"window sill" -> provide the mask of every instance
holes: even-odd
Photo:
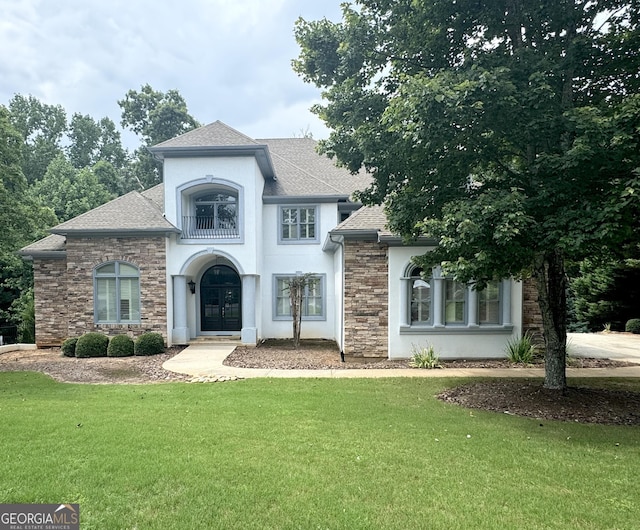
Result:
[[[284,239],[279,239],[278,242],[279,245],[316,245],[320,244],[320,240],[317,238],[313,239],[290,239],[292,240]]]
[[[309,321],[326,321],[326,316],[303,316],[302,318],[302,322]],[[293,320],[291,316],[275,316],[271,319],[274,321],[287,321],[292,322]]]
[[[462,325],[436,326],[425,325],[421,326],[417,325],[410,326],[406,325],[401,325],[399,329],[400,334],[511,334],[514,328],[514,325]]]

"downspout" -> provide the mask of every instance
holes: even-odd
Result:
[[[343,240],[334,241],[330,232],[329,234],[329,240],[333,243],[339,245],[341,249],[341,259],[342,263],[341,265],[342,283],[341,304],[342,302],[341,311],[339,316],[340,322],[340,354],[341,362],[345,363],[344,348],[344,338],[345,334],[344,327],[344,322],[345,298],[344,294],[345,282],[344,277],[345,279],[344,258],[345,260],[344,251],[344,245]]]

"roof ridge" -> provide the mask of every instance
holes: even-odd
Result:
[[[261,144],[255,139],[228,125],[220,120],[217,120],[208,125],[219,124],[223,126],[237,134],[243,137],[257,145],[264,145],[262,144]]]

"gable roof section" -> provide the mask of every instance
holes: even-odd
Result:
[[[66,235],[73,234],[79,235],[104,234],[132,235],[137,234],[167,234],[173,232],[179,232],[179,230],[165,219],[161,207],[155,200],[160,190],[155,187],[146,191],[148,197],[136,191],[130,192],[98,207],[56,226],[51,229],[52,234]]]
[[[317,152],[317,142],[308,138],[252,139],[218,120],[210,124],[188,132],[180,136],[148,148],[159,159],[169,157],[218,156],[255,156],[258,164],[265,178],[265,187],[263,196],[266,202],[280,202],[284,199],[306,200],[316,200],[324,197],[329,200],[348,199],[354,191],[366,188],[370,182],[370,176],[364,172],[353,175],[346,169],[337,167],[331,159]]]
[[[266,179],[275,178],[273,167],[268,147],[241,133],[218,120],[208,125],[195,129],[177,137],[148,148],[155,157],[161,160],[168,157],[237,156],[254,156],[262,173]]]

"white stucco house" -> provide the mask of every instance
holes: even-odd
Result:
[[[164,183],[140,193],[134,191],[53,228],[51,235],[21,250],[34,264],[37,345],[59,345],[65,338],[89,331],[136,334],[151,330],[162,333],[168,344],[185,344],[200,336],[235,336],[243,343],[256,345],[262,339],[291,337],[292,329],[286,279],[300,273],[314,273],[305,295],[302,337],[334,340],[348,360],[409,357],[413,346],[433,344],[442,357],[503,357],[505,344],[535,322],[535,302],[521,283],[506,278],[479,292],[440,275],[438,268],[425,273],[414,266],[411,258],[429,251],[434,242],[422,241],[411,247],[386,229],[382,208],[364,208],[352,201],[352,193],[369,185],[368,174],[352,175],[316,152],[316,142],[307,138],[255,140],[220,122],[215,122],[149,149],[163,164]]]

